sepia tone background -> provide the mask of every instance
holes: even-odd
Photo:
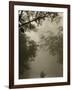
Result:
[[[42,77],[40,78],[47,77],[62,77],[63,75],[63,13],[53,12],[37,11],[26,11],[20,10],[18,11],[19,21],[19,77],[20,79],[29,78],[38,78]]]

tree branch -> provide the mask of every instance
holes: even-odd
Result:
[[[41,16],[33,19],[33,20],[26,22],[19,26],[22,27],[24,25],[28,24],[34,21],[38,21],[36,20],[41,19],[45,17],[48,17],[48,15],[44,15],[46,16]]]

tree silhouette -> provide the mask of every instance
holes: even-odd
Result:
[[[37,27],[35,26],[38,25],[38,26],[42,24],[42,23],[46,18],[50,18],[51,20],[51,22],[55,20],[55,18],[59,17],[58,13],[54,12],[49,12],[35,11],[27,11],[19,10],[19,28],[20,30],[23,29],[23,32],[27,30],[27,29],[30,30],[31,30]]]
[[[29,62],[35,60],[33,59],[36,55],[37,45],[35,41],[31,40],[23,33],[22,32],[19,36],[19,76],[20,80],[22,78],[24,78],[23,73],[30,68],[29,66]]]

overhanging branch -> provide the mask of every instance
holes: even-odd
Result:
[[[45,17],[48,17],[48,15],[44,15],[46,16],[41,16],[33,19],[33,20],[23,23],[21,23],[23,24],[19,26],[22,27],[22,26],[30,23],[34,21],[38,21],[36,20],[41,19]]]

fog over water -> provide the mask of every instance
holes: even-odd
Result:
[[[62,65],[57,63],[57,59],[56,56],[52,56],[48,54],[49,53],[45,51],[41,49],[41,50],[37,52],[37,58],[36,56],[35,61],[31,62],[30,65],[31,69],[30,70],[30,76],[31,78],[35,77],[34,78],[36,77],[40,77],[40,73],[43,71],[45,73],[45,77],[51,77],[62,76]]]
[[[35,56],[34,61],[32,61],[28,64],[30,64],[30,68],[27,73],[28,75],[29,73],[29,78],[39,78],[40,77],[40,73],[43,72],[45,75],[45,77],[56,77],[63,76],[63,64],[58,63],[57,60],[57,56],[56,55],[54,56],[50,55],[48,50],[44,50],[44,49],[39,47],[37,51],[36,52],[36,58]],[[28,32],[26,32],[26,35],[36,42],[38,44],[40,41],[41,43],[40,39],[40,35],[44,34],[47,35],[49,34],[45,32],[50,31],[51,31],[55,34],[57,34],[58,30],[59,23],[58,26],[56,23],[52,23],[50,22],[46,19],[41,26],[37,27],[37,32],[32,32],[34,31]],[[62,19],[60,22],[60,26],[62,23]]]

